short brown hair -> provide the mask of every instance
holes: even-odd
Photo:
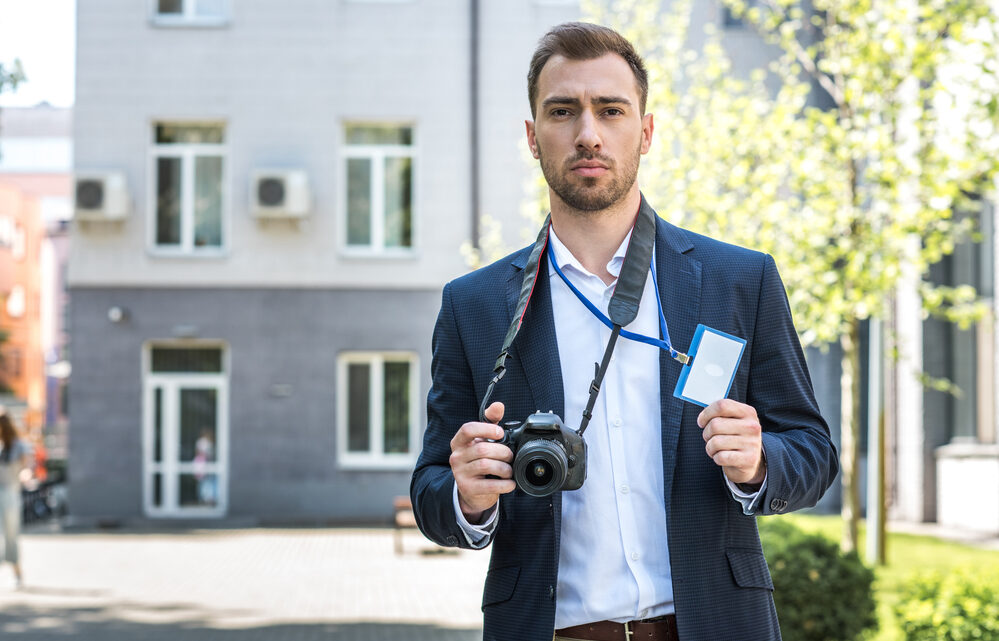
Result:
[[[540,74],[545,65],[553,55],[561,55],[571,60],[591,60],[612,52],[620,56],[630,65],[639,89],[641,113],[645,113],[648,90],[647,71],[641,58],[631,43],[617,32],[607,27],[591,23],[577,22],[569,22],[555,26],[539,40],[538,46],[531,60],[528,76],[528,92],[532,117],[536,117],[537,86]]]

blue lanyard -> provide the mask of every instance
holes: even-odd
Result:
[[[667,351],[672,358],[685,365],[691,361],[689,356],[673,348],[670,338],[659,295],[653,256],[650,266],[653,279],[653,286],[656,296],[660,328],[663,340],[620,329],[620,336],[638,342],[654,346]],[[604,314],[573,285],[558,266],[550,241],[547,248],[549,262],[559,276],[585,307],[602,323],[612,330],[615,324]]]

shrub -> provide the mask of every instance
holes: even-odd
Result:
[[[874,572],[862,563],[856,553],[844,554],[837,544],[818,534],[807,533],[778,518],[768,517],[758,521],[765,554],[774,584],[774,599],[784,641],[854,641],[866,630],[875,628],[877,624],[875,599],[873,593]]]
[[[895,611],[898,621],[907,641],[999,641],[999,570],[995,567],[980,568],[960,568],[946,575],[934,572],[918,574],[903,584]]]

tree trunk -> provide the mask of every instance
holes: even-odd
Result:
[[[853,319],[850,323],[849,331],[841,337],[842,356],[841,363],[841,450],[840,455],[841,467],[843,532],[841,544],[842,549],[847,552],[857,551],[858,545],[858,526],[860,511],[859,472],[860,383],[859,320]]]

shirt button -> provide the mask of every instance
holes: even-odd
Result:
[[[631,555],[631,559],[634,561],[636,561],[638,560],[640,556],[638,552],[633,552]]]
[[[630,490],[629,486],[627,485],[622,485],[620,488],[620,492],[623,494],[628,494]]]
[[[622,424],[622,420],[619,418],[618,418],[613,421],[614,428],[615,427],[620,427]]]

